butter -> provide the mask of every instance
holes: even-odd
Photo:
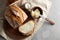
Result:
[[[37,9],[33,11],[32,12],[31,14],[33,18],[38,18],[40,15],[40,11]]]

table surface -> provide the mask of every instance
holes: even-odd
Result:
[[[45,22],[43,26],[39,29],[32,39],[33,40],[60,40],[60,8],[58,7],[60,7],[59,3],[60,5],[60,0],[51,0],[52,2],[52,6],[50,10],[49,15],[48,17],[53,20],[55,21],[55,25],[51,26],[53,25],[51,25],[47,22]],[[0,18],[4,12],[6,0],[0,0]],[[0,40],[3,40],[5,40],[1,38],[3,37],[0,37]],[[0,26],[1,26],[1,25],[0,24]]]

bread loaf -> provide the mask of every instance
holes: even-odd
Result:
[[[19,7],[16,5],[10,5],[6,11],[5,13],[5,17],[9,24],[14,28],[16,28],[22,24],[28,17],[24,11]]]

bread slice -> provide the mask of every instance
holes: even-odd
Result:
[[[5,18],[12,27],[15,28],[19,27],[28,17],[24,11],[16,5],[10,5],[7,9],[4,16],[5,16]]]
[[[34,22],[35,21],[31,20],[29,21],[23,25],[18,28],[19,32],[23,33],[23,35],[27,35],[27,36],[32,34],[34,30]]]

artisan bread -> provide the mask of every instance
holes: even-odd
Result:
[[[10,5],[7,9],[5,13],[5,17],[9,24],[14,28],[16,28],[22,24],[28,17],[24,11],[19,7],[16,5]]]
[[[22,24],[27,18],[27,16],[25,12],[19,7],[16,5],[14,4],[9,6],[16,16],[20,17],[21,19]]]
[[[34,30],[35,26],[34,28],[34,22],[35,21],[31,20],[29,21],[23,25],[18,28],[19,32],[20,32],[24,35],[28,35],[27,36],[32,34]]]

